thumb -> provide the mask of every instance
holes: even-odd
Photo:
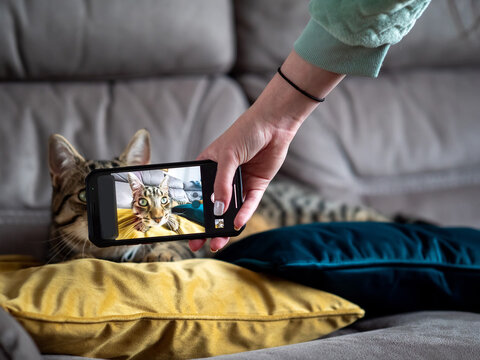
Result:
[[[233,157],[221,157],[218,162],[217,169],[214,186],[214,195],[215,199],[214,208],[214,216],[221,216],[228,209],[232,195],[232,186],[235,173],[239,165],[237,160]]]

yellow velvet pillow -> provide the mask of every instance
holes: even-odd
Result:
[[[31,335],[43,353],[76,355],[90,357],[132,359],[179,359],[212,356],[239,352],[312,340],[351,323],[364,315],[363,310],[348,301],[328,293],[294,283],[262,275],[234,265],[211,259],[196,259],[170,263],[116,263],[95,259],[81,259],[59,264],[35,266],[31,259],[25,258],[0,257],[0,306],[16,318]]]

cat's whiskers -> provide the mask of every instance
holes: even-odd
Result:
[[[68,257],[70,254],[75,248],[81,240],[77,239],[75,244],[73,245],[75,246],[71,246],[70,250],[63,256],[62,261],[65,261],[63,260],[68,259]]]
[[[50,250],[51,252],[50,257],[46,264],[52,263],[50,262],[55,259],[63,252],[65,248],[69,247],[69,245],[66,241],[64,242],[60,242],[54,247],[55,248]]]
[[[72,234],[66,234],[61,236],[61,240],[50,249],[50,258],[47,263],[48,264],[54,259],[60,255],[66,250],[64,249],[70,248],[70,250],[63,256],[61,260],[65,260],[70,253],[82,242],[86,245],[86,241]]]
[[[53,252],[57,251],[57,250],[63,246],[67,246],[68,244],[67,242],[68,236],[64,236],[66,237],[62,237],[62,240],[57,242],[57,243],[52,246],[49,250]]]
[[[85,257],[85,248],[87,243],[85,240],[82,248],[81,256],[84,257]]]
[[[54,242],[63,238],[63,235],[59,234],[59,235],[52,237],[51,235],[50,238],[43,240],[31,240],[32,242],[39,243],[37,242],[44,243],[49,243]],[[58,232],[58,231],[59,230],[55,231]]]
[[[134,234],[135,235],[133,227],[129,227],[126,232],[126,237],[129,238],[134,238]]]

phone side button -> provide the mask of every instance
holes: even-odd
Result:
[[[235,202],[235,208],[238,209],[237,193],[236,188],[236,184],[233,184],[233,190]]]

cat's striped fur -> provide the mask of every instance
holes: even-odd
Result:
[[[91,170],[101,168],[112,168],[130,165],[142,165],[150,163],[150,140],[149,133],[145,130],[139,130],[133,137],[125,150],[118,158],[108,161],[85,160],[65,138],[57,134],[51,136],[49,140],[49,165],[53,188],[52,201],[52,219],[49,240],[49,262],[57,262],[79,257],[94,257],[119,261],[170,261],[201,256],[203,253],[194,253],[189,249],[187,241],[168,242],[149,245],[120,246],[105,248],[98,248],[88,240],[88,233],[85,196],[85,178]]]
[[[255,233],[281,227],[316,222],[361,221],[369,221],[388,222],[392,220],[371,208],[364,206],[349,205],[345,203],[332,201],[318,194],[318,192],[291,180],[283,179],[275,179],[269,184],[255,213],[244,231],[239,237],[242,238]]]

